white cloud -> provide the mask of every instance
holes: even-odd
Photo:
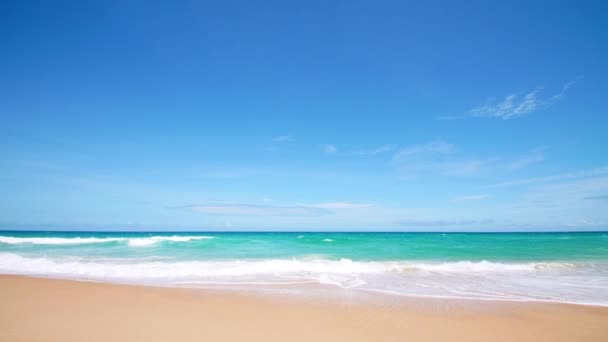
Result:
[[[403,219],[393,222],[396,224],[413,228],[443,227],[453,227],[474,226],[478,226],[488,224],[495,222],[491,219],[484,219],[462,220],[435,220],[431,219],[427,220],[413,219]]]
[[[396,146],[392,144],[387,144],[372,150],[363,150],[357,151],[350,153],[353,155],[360,155],[371,156],[380,154],[392,151],[396,148]]]
[[[368,204],[355,203],[345,202],[328,202],[326,203],[320,203],[307,205],[305,206],[314,208],[333,209],[349,209],[362,208],[369,207],[372,205]]]
[[[403,161],[404,159],[419,155],[425,155],[444,154],[451,153],[454,149],[453,145],[440,140],[436,140],[429,143],[406,146],[399,149],[393,157],[393,162]]]
[[[502,212],[508,212],[511,217],[534,219],[540,225],[551,225],[558,228],[571,227],[594,227],[588,222],[595,222],[599,225],[608,222],[608,217],[606,211],[601,209],[605,205],[600,201],[593,201],[588,199],[602,198],[608,191],[608,178],[607,174],[590,176],[593,172],[586,172],[584,178],[573,179],[559,175],[545,178],[551,183],[540,182],[540,184],[530,183],[534,185],[527,189],[512,203],[502,208]],[[584,173],[578,173],[577,177]]]
[[[183,206],[179,208],[188,208],[194,211],[212,215],[235,216],[316,216],[330,214],[332,213],[329,209],[304,206],[280,206],[260,205],[238,204],[225,205],[221,204],[205,204],[203,205],[195,205]]]
[[[272,139],[273,142],[289,142],[294,141],[294,137],[291,135],[284,135],[280,136],[277,136]]]
[[[397,166],[402,175],[406,178],[422,174],[436,174],[450,176],[465,176],[480,173],[494,166],[501,159],[494,157],[480,159],[476,158],[465,158],[459,157],[453,153],[455,149],[454,145],[440,140],[436,140],[425,144],[420,144],[402,147],[393,156],[391,163]]]
[[[580,219],[573,221],[571,221],[560,224],[566,227],[570,227],[579,228],[583,227],[587,228],[604,227],[608,226],[607,222],[593,220],[586,218],[580,218]]]
[[[401,179],[411,179],[421,175],[466,176],[509,171],[522,169],[541,162],[545,160],[545,152],[550,146],[540,146],[517,158],[504,158],[500,156],[468,156],[461,154],[453,144],[440,140],[435,140],[430,142],[400,147],[394,154],[390,163],[399,169]]]
[[[505,99],[498,103],[490,103],[473,108],[468,112],[468,116],[475,117],[494,117],[506,120],[517,116],[521,116],[529,113],[537,109],[543,102],[536,96],[542,89],[542,87],[538,87],[533,90],[522,97],[516,94],[511,94],[505,97]]]
[[[543,99],[538,95],[544,88],[539,86],[522,96],[516,93],[512,93],[506,96],[502,101],[498,102],[490,101],[486,104],[475,107],[468,112],[464,117],[482,117],[499,118],[505,120],[525,115],[533,112],[539,109],[547,108],[563,98],[566,91],[583,77],[578,78],[563,85],[560,92],[548,98]]]
[[[545,157],[543,152],[547,147],[541,147],[543,148],[538,148],[532,151],[532,152],[517,159],[516,159],[508,164],[507,167],[512,170],[517,170],[522,169],[531,165],[539,163],[545,160]]]
[[[573,179],[594,177],[603,175],[608,174],[608,167],[594,168],[596,169],[583,170],[575,172],[552,175],[548,176],[519,179],[500,183],[493,184],[489,187],[504,187],[526,185],[540,183],[545,183]]]
[[[562,90],[557,94],[551,97],[548,101],[550,105],[562,99],[566,92],[566,91],[570,89],[574,84],[583,79],[583,76],[578,76],[577,78],[571,81],[566,83],[562,86]]]
[[[567,204],[569,206],[574,204],[588,207],[589,203],[583,201],[589,198],[595,198],[604,194],[608,191],[608,176],[602,175],[586,178],[561,181],[539,185],[526,194],[525,199],[532,203],[535,202],[547,203],[551,202],[557,205]]]
[[[488,158],[484,159],[474,159],[454,161],[448,161],[436,164],[436,169],[442,174],[447,175],[464,176],[476,174],[485,171],[495,165],[500,159],[498,158]]]
[[[487,194],[478,194],[474,195],[465,195],[456,197],[452,200],[457,201],[473,201],[482,200],[487,198],[490,196]]]
[[[461,156],[456,150],[454,145],[441,140],[436,140],[428,143],[406,146],[398,149],[391,160],[392,164],[397,166],[401,172],[406,178],[420,174],[435,174],[449,176],[466,176],[489,172],[503,172],[507,170],[519,170],[534,164],[542,162],[545,158],[544,151],[549,148],[545,146],[538,147],[523,155],[518,158],[508,159],[497,156],[473,157]]]
[[[329,144],[323,147],[323,152],[327,154],[335,154],[337,152],[337,148],[333,145]]]

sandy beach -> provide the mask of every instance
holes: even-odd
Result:
[[[608,341],[608,308],[559,304],[525,303],[473,302],[450,305],[449,301],[433,299],[418,299],[415,304],[405,300],[389,303],[346,303],[338,301],[255,295],[248,293],[222,292],[202,290],[132,286],[10,276],[0,276],[0,341],[8,341],[222,341],[447,341]]]

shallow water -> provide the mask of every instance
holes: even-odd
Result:
[[[608,233],[291,233],[135,233],[85,232],[6,232],[0,232],[0,273],[30,275],[127,283],[199,287],[210,286],[267,286],[269,290],[278,289],[277,285],[322,284],[333,288],[398,295],[513,300],[540,300],[608,305]]]

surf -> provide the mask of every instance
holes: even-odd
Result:
[[[47,245],[68,245],[91,244],[98,244],[112,242],[127,242],[129,246],[148,246],[162,241],[177,242],[186,242],[196,240],[212,239],[215,237],[207,236],[176,236],[156,236],[137,238],[115,237],[106,237],[102,238],[96,237],[72,237],[68,238],[54,237],[20,237],[0,236],[0,243],[9,244],[24,244]]]

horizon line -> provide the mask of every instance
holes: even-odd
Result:
[[[396,230],[390,231],[350,230],[299,230],[295,231],[275,230],[168,230],[98,230],[46,230],[42,229],[38,230],[24,230],[4,229],[0,228],[0,232],[42,232],[49,233],[58,232],[81,233],[291,233],[295,234],[300,233],[426,233],[449,234],[488,234],[539,233],[608,233],[608,230],[534,230],[520,231],[516,230],[494,231],[418,231]]]

